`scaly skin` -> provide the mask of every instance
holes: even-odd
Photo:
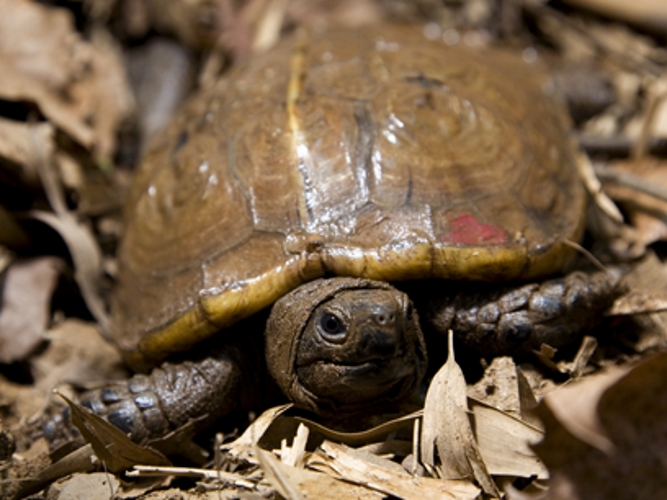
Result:
[[[278,391],[266,372],[261,335],[239,335],[240,341],[228,343],[228,339],[224,338],[217,347],[212,341],[193,351],[190,358],[180,361],[165,362],[147,374],[137,374],[127,380],[113,382],[99,388],[85,392],[80,399],[80,403],[128,434],[133,441],[141,443],[162,437],[196,419],[198,428],[204,429],[234,411],[261,408],[275,402]],[[43,434],[54,444],[71,439],[73,434],[66,429],[63,421],[69,421],[68,415],[58,414],[43,425]]]
[[[195,419],[203,418],[200,424],[204,428],[237,409],[263,409],[276,392],[266,372],[267,367],[282,390],[296,405],[324,417],[331,424],[336,417],[349,422],[386,410],[391,405],[398,405],[416,391],[425,369],[426,357],[424,340],[410,301],[405,294],[382,282],[350,278],[311,281],[279,300],[273,308],[265,334],[267,361],[262,360],[261,338],[239,331],[233,336],[224,336],[212,350],[210,342],[195,351],[189,359],[179,362],[166,362],[147,375],[139,375],[84,394],[81,403],[108,420],[139,442],[161,437]],[[440,336],[453,329],[461,343],[484,355],[523,354],[545,343],[557,347],[571,343],[590,327],[599,322],[602,312],[609,307],[618,293],[614,278],[605,273],[587,274],[576,272],[563,278],[548,280],[543,283],[501,287],[481,283],[442,282],[434,293],[422,285],[422,320]],[[333,333],[321,333],[322,318],[333,315],[338,323],[329,325]],[[368,384],[376,378],[383,387],[374,390]]]
[[[574,272],[562,278],[547,280],[540,283],[500,287],[488,284],[457,284],[457,289],[449,294],[429,298],[421,316],[435,332],[444,334],[452,328],[458,342],[475,352],[484,356],[513,355],[524,354],[531,350],[538,350],[541,344],[560,347],[573,343],[583,332],[600,323],[602,313],[609,307],[620,293],[615,278],[606,273],[586,274],[582,272]]]

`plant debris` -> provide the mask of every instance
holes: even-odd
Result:
[[[0,495],[4,498],[240,498],[498,498],[533,499],[660,498],[667,493],[664,470],[667,392],[667,270],[665,266],[667,231],[667,9],[661,0],[566,0],[555,2],[472,0],[465,1],[397,0],[221,0],[201,1],[107,0],[23,2],[0,0],[0,291]],[[52,392],[54,388],[74,402],[78,390],[125,375],[118,352],[103,339],[116,266],[115,254],[122,229],[122,205],[132,172],[141,153],[192,91],[209,88],[236,63],[270,47],[288,32],[331,25],[363,26],[387,20],[421,23],[428,35],[453,43],[502,45],[549,64],[573,115],[573,138],[582,146],[581,170],[597,206],[591,208],[583,258],[620,277],[628,290],[608,312],[602,331],[589,332],[580,345],[558,351],[548,346],[524,359],[466,360],[450,346],[448,360],[430,380],[424,409],[360,432],[345,433],[306,419],[287,404],[267,410],[246,428],[220,429],[216,439],[193,440],[195,421],[157,442],[140,445],[72,401],[68,409]],[[72,451],[67,445],[54,450],[33,431],[40,422],[63,417],[69,410],[89,444]],[[187,465],[172,465],[175,454]]]

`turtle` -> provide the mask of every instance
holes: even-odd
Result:
[[[488,353],[525,352],[545,342],[556,347],[571,341],[610,304],[614,281],[602,273],[566,272],[585,229],[586,194],[577,171],[577,151],[571,139],[569,118],[546,70],[500,49],[449,44],[417,26],[382,24],[370,27],[302,31],[233,68],[213,86],[195,95],[144,155],[129,196],[125,233],[119,251],[119,278],[112,301],[112,336],[135,376],[83,394],[82,403],[139,441],[162,436],[196,418],[212,423],[234,411],[261,407],[275,387],[298,407],[327,421],[350,422],[393,407],[415,394],[428,370],[429,353],[423,329],[439,334],[453,328],[459,341]],[[411,286],[420,299],[406,293]]]

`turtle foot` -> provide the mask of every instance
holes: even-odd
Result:
[[[591,274],[574,272],[562,278],[548,280],[541,283],[499,288],[486,284],[471,284],[448,296],[431,299],[426,310],[426,320],[438,333],[446,333],[449,329],[453,330],[460,344],[485,356],[522,354],[546,344],[556,348],[570,344],[584,332],[600,323],[603,313],[620,293],[616,278],[602,272]]]

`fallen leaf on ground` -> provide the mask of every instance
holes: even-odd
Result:
[[[667,412],[667,353],[661,353],[631,368],[616,368],[603,374],[588,377],[581,382],[556,390],[548,395],[537,410],[545,425],[545,440],[534,448],[551,473],[549,499],[588,500],[618,498],[667,498],[667,478],[664,473],[664,465],[667,461],[667,423],[664,417]]]
[[[45,151],[53,151],[54,129],[52,125],[47,123],[28,124],[0,117],[0,157],[7,162],[1,163],[0,168],[5,169],[14,168],[21,171],[14,172],[14,176],[26,185],[35,186],[39,185],[39,178],[35,168],[37,160],[35,148],[35,143],[41,144]]]
[[[545,466],[531,449],[530,445],[539,442],[543,436],[542,430],[506,413],[478,401],[470,400],[469,404],[473,415],[473,426],[480,453],[490,474],[496,476],[506,476],[545,479],[549,476]]]
[[[132,112],[133,104],[121,59],[110,48],[110,37],[102,37],[97,31],[92,43],[87,41],[76,31],[72,14],[67,9],[50,7],[34,2],[18,2],[5,0],[0,3],[0,66],[3,77],[0,81],[0,97],[5,101],[34,103],[49,121],[83,146],[96,152],[99,157],[109,157],[115,149],[115,137],[120,123]]]
[[[434,377],[427,393],[424,408],[423,426],[420,446],[422,464],[433,474],[443,479],[464,479],[478,481],[485,493],[496,497],[500,496],[496,486],[488,471],[478,448],[469,419],[469,410],[467,404],[467,387],[462,371],[455,361],[452,340],[453,333],[449,332],[449,352],[447,361]]]
[[[604,190],[623,207],[628,219],[634,228],[633,236],[636,244],[647,246],[659,241],[667,241],[667,226],[665,222],[667,215],[667,161],[661,158],[647,157],[637,160],[617,160],[610,165],[596,170],[605,179]]]
[[[385,494],[408,500],[422,500],[426,498],[432,498],[469,500],[478,499],[480,492],[479,488],[467,480],[446,480],[427,477],[412,476],[399,465],[389,460],[341,445],[325,441],[308,463],[308,467],[333,471],[343,481],[362,485]]]
[[[119,429],[91,411],[61,396],[65,399],[70,408],[72,422],[79,430],[86,440],[90,443],[98,458],[104,463],[105,469],[113,473],[119,473],[137,464],[156,465],[171,465],[170,461],[160,453],[150,448],[136,444],[124,433]]]
[[[15,262],[6,270],[0,303],[0,363],[10,363],[26,359],[44,340],[44,335],[51,318],[51,298],[59,276],[65,266],[63,261],[54,257],[41,257],[39,258]]]
[[[104,335],[108,330],[108,316],[105,303],[101,296],[99,283],[102,275],[102,260],[101,251],[89,227],[79,222],[71,213],[64,211],[58,214],[42,211],[32,211],[31,216],[53,228],[65,241],[73,261],[75,270],[75,277],[87,306],[99,324]]]
[[[362,500],[379,500],[385,497],[382,493],[360,486],[337,480],[329,475],[289,466],[280,462],[272,453],[258,449],[258,456],[266,479],[283,497],[296,500],[303,499],[326,499],[337,500],[343,498],[356,498]]]

